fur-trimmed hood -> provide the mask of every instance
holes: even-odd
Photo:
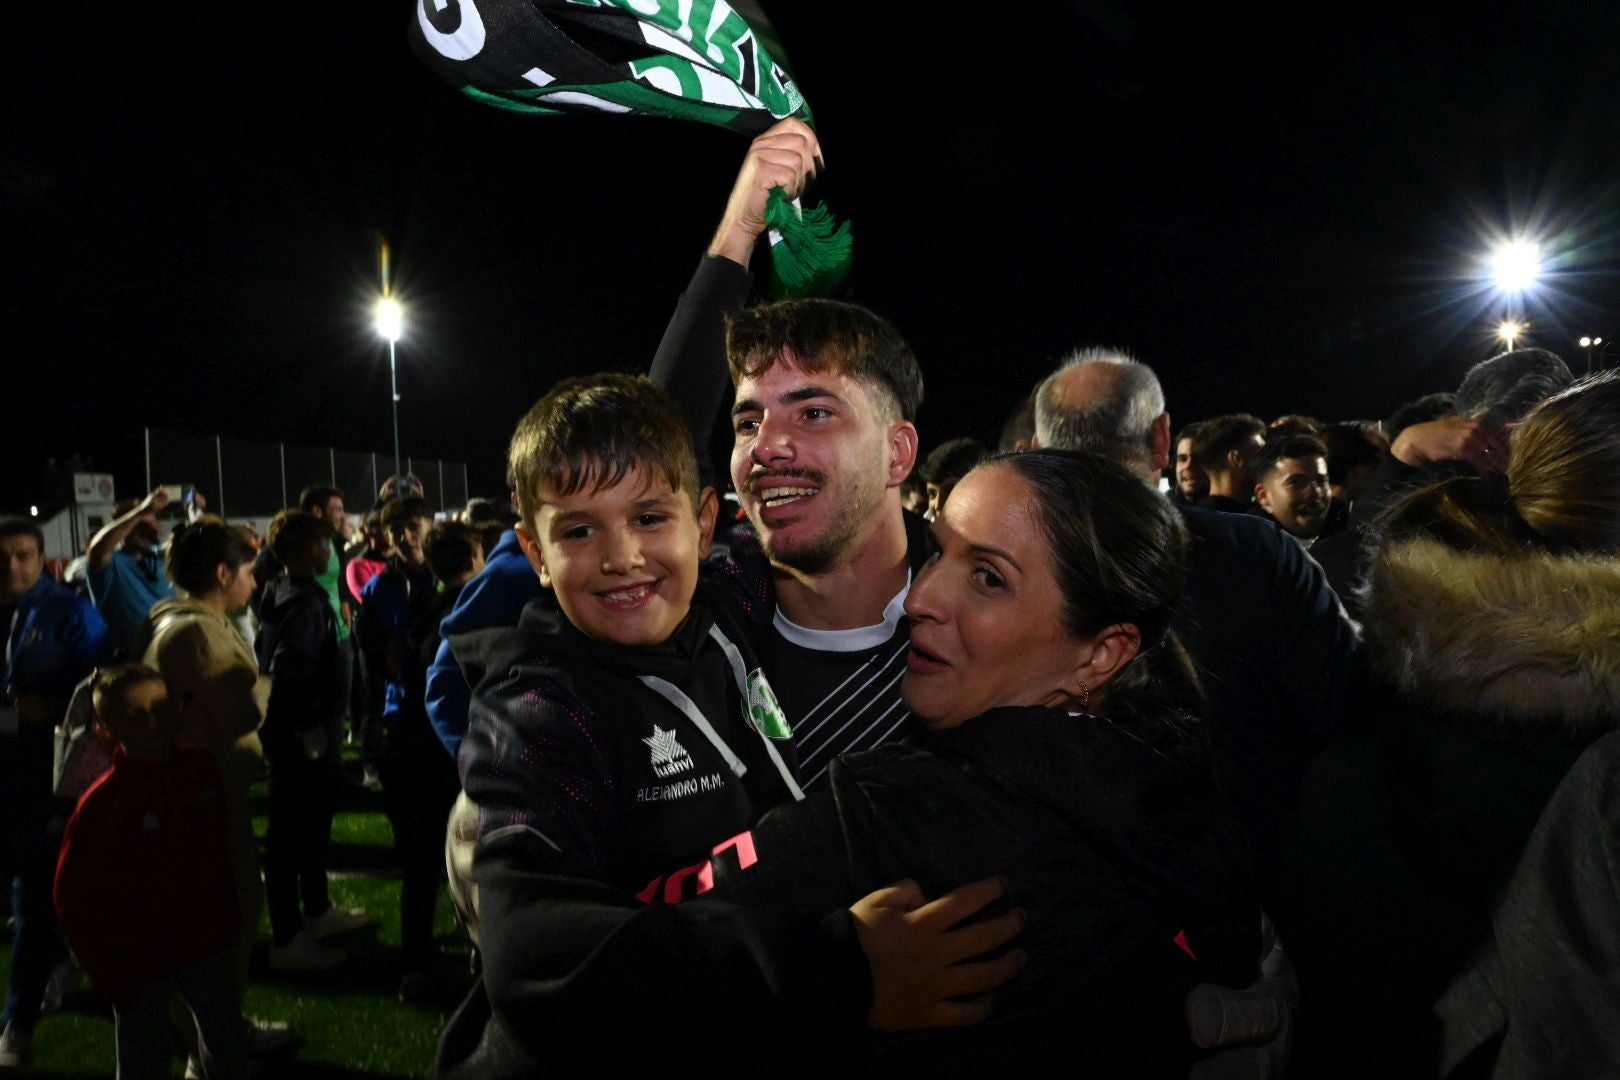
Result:
[[[1538,726],[1556,726],[1592,736],[1620,725],[1620,559],[1540,553],[1514,557],[1463,553],[1431,540],[1412,540],[1389,545],[1374,564],[1366,609],[1366,648],[1375,677],[1407,699],[1452,716],[1488,718]]]

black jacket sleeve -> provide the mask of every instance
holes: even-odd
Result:
[[[647,375],[670,393],[682,411],[693,438],[696,458],[708,471],[712,437],[729,382],[729,372],[726,360],[726,322],[743,309],[752,281],[747,269],[724,257],[705,255],[676,307]]]
[[[860,1031],[870,1004],[870,978],[846,910],[822,917],[701,899],[678,905],[647,903],[597,880],[573,873],[537,832],[514,825],[485,837],[476,854],[474,875],[478,885],[485,989],[497,1029],[535,1060],[572,1060],[583,1052],[621,1065],[668,1060],[669,1048],[722,1036],[724,1053],[775,1046],[790,1032]],[[815,1040],[799,1040],[802,1050],[812,1050]]]

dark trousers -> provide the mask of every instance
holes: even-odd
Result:
[[[445,890],[445,835],[450,811],[460,789],[456,767],[432,732],[425,715],[411,718],[411,733],[391,732],[383,759],[379,763],[379,776],[383,784],[386,812],[393,832],[395,849],[402,867],[401,918],[402,955],[405,971],[423,970],[432,954],[433,923],[440,894]]]
[[[311,761],[303,741],[293,731],[267,730],[262,733],[268,772],[268,804],[265,867],[266,896],[275,946],[284,946],[302,930],[302,916],[317,917],[331,906],[327,883],[328,856],[336,796],[341,784],[341,732],[335,723],[327,728],[326,746],[321,756]]]
[[[14,924],[7,996],[0,1028],[13,1023],[20,1031],[31,1032],[37,1021],[45,988],[53,967],[67,956],[54,908],[51,891],[68,808],[51,796],[52,728],[48,723],[23,722],[15,733],[0,734],[0,881],[9,883]]]
[[[226,948],[174,973],[139,985],[129,1000],[115,1008],[115,1033],[117,1052],[117,1080],[167,1080],[172,1074],[170,1065],[175,1046],[170,1002],[178,996],[196,1030],[196,1052],[208,1079],[242,1080],[249,1075],[240,1001],[237,995],[233,951]]]

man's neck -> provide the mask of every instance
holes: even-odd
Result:
[[[905,588],[909,579],[908,546],[903,514],[898,507],[886,508],[872,529],[854,542],[834,566],[816,575],[807,575],[787,567],[773,565],[778,604],[783,615],[798,626],[816,630],[843,630],[875,625],[883,621],[888,603]]]
[[[1237,490],[1239,478],[1236,474],[1230,472],[1209,474],[1209,496],[1217,496],[1239,501],[1247,501],[1249,493],[1240,494]]]

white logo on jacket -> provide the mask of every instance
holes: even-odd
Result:
[[[663,778],[688,770],[693,767],[692,759],[685,748],[678,742],[675,729],[663,730],[655,724],[653,728],[653,735],[641,740],[651,749],[651,763],[656,777]]]

